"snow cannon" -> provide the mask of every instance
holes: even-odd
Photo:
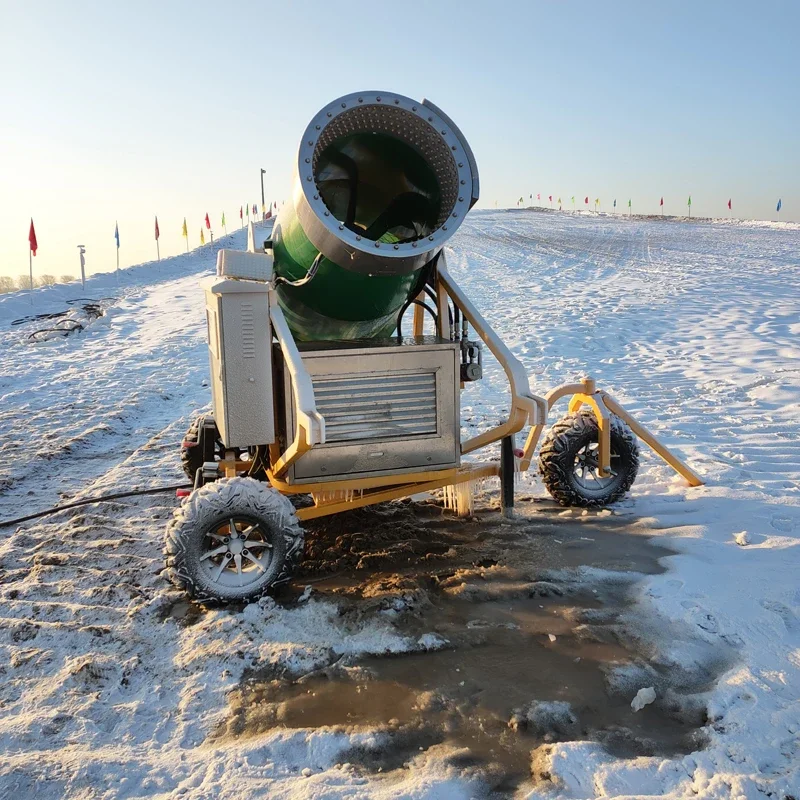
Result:
[[[515,475],[530,466],[551,408],[569,396],[569,412],[551,427],[539,450],[538,465],[544,486],[560,505],[598,508],[619,501],[633,484],[638,468],[638,441],[644,441],[694,486],[703,481],[590,378],[559,386],[542,395],[532,393],[525,370],[448,271],[444,248],[478,198],[478,172],[472,152],[457,126],[434,104],[384,92],[362,92],[340,98],[316,113],[301,139],[292,195],[268,232],[261,223],[249,225],[247,251],[219,250],[216,275],[204,280],[213,413],[200,416],[190,425],[181,447],[182,466],[193,487],[176,511],[166,533],[166,567],[171,581],[201,603],[250,602],[287,584],[304,553],[304,522],[351,509],[439,491],[445,507],[460,515],[472,515],[475,488],[486,480],[499,479],[501,512],[513,516]],[[483,353],[488,350],[503,369],[510,391],[503,418],[468,435],[461,427],[461,395],[483,376]],[[524,447],[516,449],[514,436],[528,428]]]
[[[282,207],[273,230],[272,246],[279,304],[297,341],[368,339],[389,336],[395,331],[399,309],[422,290],[428,265],[461,224],[479,196],[479,178],[474,156],[461,131],[440,109],[425,99],[421,103],[393,93],[365,92],[340,97],[320,110],[306,128],[297,154],[291,201]]]

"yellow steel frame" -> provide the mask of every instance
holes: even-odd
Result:
[[[610,468],[610,415],[614,414],[628,424],[632,431],[677,472],[693,487],[703,485],[703,481],[691,468],[664,445],[644,426],[633,418],[613,397],[603,390],[597,390],[594,379],[586,377],[580,383],[564,384],[555,388],[545,395],[548,411],[563,397],[570,395],[569,410],[576,411],[587,404],[592,410],[597,418],[600,431],[599,444],[599,470],[601,477],[607,476]],[[544,420],[531,428],[524,447],[519,470],[524,471],[530,467],[533,455],[544,427]]]
[[[362,489],[356,485],[364,481],[337,481],[324,484],[327,491],[333,489],[343,492],[350,490],[359,492],[347,498],[318,503],[311,507],[299,509],[296,514],[301,521],[321,517],[351,509],[410,496],[419,493],[427,492],[464,482],[497,476],[499,472],[499,465],[486,464],[473,467],[463,467],[457,470],[444,470],[440,478],[419,480],[424,473],[416,473],[409,476],[411,480],[407,483],[380,488]]]
[[[625,421],[639,438],[647,444],[693,486],[703,485],[701,478],[624,409],[610,394],[597,388],[594,380],[588,377],[577,383],[564,384],[551,390],[542,398],[532,393],[522,366],[450,277],[442,254],[436,269],[436,301],[438,316],[438,336],[452,339],[452,333],[448,328],[448,299],[452,300],[504,369],[511,389],[511,407],[508,419],[496,427],[461,443],[461,453],[465,454],[499,441],[522,430],[527,423],[531,426],[519,463],[520,472],[528,470],[550,410],[561,399],[571,394],[568,409],[574,412],[586,404],[596,416],[599,428],[599,473],[602,478],[609,475],[611,455],[611,414]],[[485,464],[445,470],[414,472],[400,478],[394,475],[355,479],[342,479],[310,484],[291,484],[284,480],[288,467],[315,445],[325,443],[324,420],[316,411],[310,382],[275,299],[271,298],[273,324],[288,363],[296,397],[305,394],[305,413],[298,412],[298,422],[295,438],[283,454],[276,445],[269,448],[270,466],[267,475],[271,485],[283,494],[310,493],[315,496],[315,506],[297,510],[298,519],[307,520],[465,482],[499,475],[499,465]],[[230,452],[219,466],[225,475],[231,477],[246,471],[252,466],[248,461],[237,461]],[[417,304],[414,308],[413,335],[420,336],[423,331],[423,309]]]

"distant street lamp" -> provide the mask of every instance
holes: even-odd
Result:
[[[265,202],[264,181],[264,177],[266,170],[262,168],[260,170],[261,187],[262,203],[262,218],[264,217],[266,212],[265,209]]]

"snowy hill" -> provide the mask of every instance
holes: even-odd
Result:
[[[451,272],[528,369],[535,392],[589,373],[704,476],[707,486],[691,490],[653,455],[645,453],[639,479],[616,512],[635,532],[644,526],[676,554],[662,560],[667,572],[642,577],[626,624],[660,664],[699,669],[724,652],[716,676],[697,696],[707,710],[705,747],[685,755],[618,758],[590,739],[549,743],[534,759],[549,780],[524,784],[519,796],[581,798],[654,795],[677,798],[784,797],[800,793],[800,454],[800,229],[730,224],[704,225],[524,212],[473,212],[447,251]],[[227,696],[254,670],[302,674],[344,657],[425,650],[435,638],[410,634],[391,613],[342,615],[334,595],[203,613],[189,624],[173,611],[183,600],[161,576],[163,529],[177,501],[167,495],[88,507],[7,530],[0,548],[0,797],[74,798],[407,797],[469,798],[486,792],[486,775],[455,760],[446,742],[385,773],[342,766],[358,747],[376,747],[382,734],[369,728],[279,728],[251,738],[216,740],[211,735],[227,716]],[[217,243],[184,255],[88,280],[85,292],[73,285],[36,291],[34,314],[63,310],[71,297],[106,298],[106,314],[65,339],[31,343],[37,320],[10,325],[32,311],[25,293],[0,297],[0,453],[0,520],[17,517],[67,500],[182,481],[176,448],[192,416],[209,405],[204,300],[196,282],[214,269]],[[469,387],[461,405],[465,433],[495,425],[506,403],[502,371],[487,359],[484,380]],[[547,503],[542,485],[531,475],[524,486],[552,525],[579,526],[582,516]],[[221,240],[223,246],[245,248],[241,230]]]

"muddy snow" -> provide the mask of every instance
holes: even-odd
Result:
[[[473,520],[455,520],[435,498],[368,509],[309,524],[306,560],[288,592],[242,608],[201,610],[169,586],[162,575],[162,533],[177,501],[168,494],[93,505],[5,529],[0,549],[0,797],[74,798],[381,797],[623,797],[785,798],[800,795],[800,592],[797,579],[800,524],[800,316],[796,286],[800,230],[733,224],[648,222],[597,215],[485,212],[472,214],[448,252],[450,269],[529,370],[535,392],[588,372],[698,470],[708,485],[692,490],[646,451],[638,481],[624,502],[600,512],[560,509],[533,475],[519,480],[517,518],[509,523],[497,513],[496,485],[486,485]],[[208,404],[203,298],[196,281],[213,270],[215,253],[209,245],[186,255],[88,280],[86,290],[59,286],[37,292],[33,314],[65,310],[76,296],[102,300],[105,314],[67,337],[32,343],[31,307],[25,294],[0,297],[2,372],[0,379],[0,517],[7,519],[96,494],[182,482],[176,447],[192,416]],[[484,381],[469,387],[461,403],[465,436],[497,423],[507,398],[500,368],[487,358]],[[244,247],[240,231],[225,244]]]

